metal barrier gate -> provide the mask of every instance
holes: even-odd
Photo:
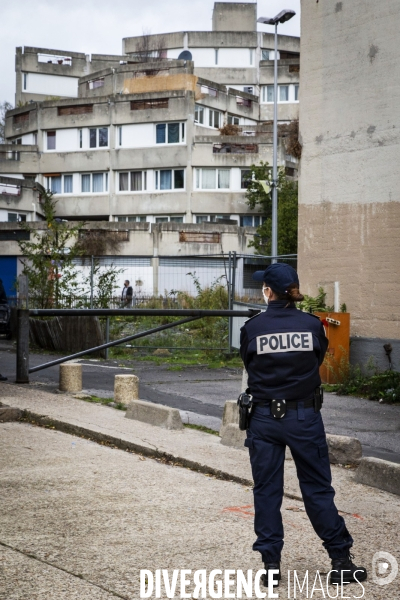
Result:
[[[115,346],[195,320],[206,317],[250,317],[257,314],[260,310],[211,310],[189,309],[29,309],[17,309],[17,321],[18,325],[17,332],[16,383],[29,383],[29,374],[39,371],[100,350]],[[110,342],[63,357],[54,360],[29,369],[29,317],[41,317],[62,316],[66,317],[89,316],[134,316],[132,315],[153,316],[175,316],[184,318],[158,327]]]

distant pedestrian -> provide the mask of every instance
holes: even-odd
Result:
[[[131,285],[130,287],[130,282],[129,280],[125,280],[121,295],[121,307],[124,308],[130,308],[132,304],[133,294],[133,289]]]

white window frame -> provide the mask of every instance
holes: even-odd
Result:
[[[148,192],[148,170],[138,169],[134,169],[126,172],[126,170],[117,172],[116,193],[121,194],[140,194]],[[141,190],[132,190],[131,188],[132,180],[131,173],[135,173],[141,172],[142,188]],[[128,190],[120,190],[120,178],[121,174],[128,174]]]
[[[207,126],[210,128],[214,129],[218,129],[222,127],[223,119],[223,112],[219,110],[209,108],[208,111],[208,122]],[[211,119],[214,124],[214,115],[212,118],[211,115],[216,112],[219,116],[219,123],[218,127],[215,127],[215,125],[210,125],[210,121]]]
[[[202,125],[206,124],[204,123],[206,114],[206,107],[203,106],[199,104],[195,104],[195,121],[194,119],[195,124]],[[200,116],[201,113],[202,117],[202,120],[196,120],[196,111]]]
[[[228,124],[239,125],[240,125],[240,117],[236,115],[230,114],[228,114],[227,120]]]
[[[158,169],[154,170],[154,190],[160,193],[183,192],[186,190],[186,168],[172,168],[170,169]],[[160,189],[160,178],[161,180],[160,171],[171,171],[171,189]],[[183,188],[175,188],[175,171],[183,171]]]
[[[159,215],[154,217],[154,222],[156,223],[169,222],[174,222],[183,223],[185,222],[184,218],[185,219],[184,215]],[[174,219],[179,219],[179,222],[178,220]]]
[[[194,179],[195,177],[194,184],[194,189],[197,191],[201,191],[208,192],[212,191],[225,192],[231,189],[232,183],[232,177],[231,168],[225,168],[203,167],[195,168]],[[203,169],[210,169],[215,170],[215,182],[216,188],[203,188],[202,185],[203,173]],[[218,187],[218,171],[229,171],[229,187],[223,188]]]
[[[91,127],[87,128],[88,130],[88,150],[94,150],[98,149],[100,150],[109,149],[110,147],[110,127],[108,126],[103,126],[99,127]],[[105,146],[100,146],[99,143],[99,133],[100,129],[106,129],[107,131],[107,145]],[[90,146],[90,134],[91,130],[96,130],[96,146]]]
[[[106,171],[104,172],[96,173],[80,173],[80,191],[79,193],[84,195],[91,194],[101,195],[102,194],[108,194],[109,183],[109,173],[110,172]],[[103,191],[101,192],[93,192],[93,175],[98,175],[100,174],[104,175],[103,176]],[[82,178],[85,174],[90,176],[90,191],[86,192],[82,192]]]
[[[144,222],[148,221],[146,216],[128,215],[124,215],[120,216],[118,215],[116,216],[115,217],[115,221],[120,222]]]
[[[57,148],[57,131],[53,129],[52,130],[48,130],[45,132],[46,142],[46,152],[55,152]],[[49,133],[53,133],[54,131],[54,141],[55,147],[50,149],[48,147]]]
[[[290,83],[278,84],[278,104],[290,104],[297,103],[300,101],[295,99],[295,87],[299,85],[298,83],[294,84]],[[268,87],[273,87],[273,84],[267,84],[262,86],[262,98],[261,102],[264,104],[268,104],[270,105],[274,104],[274,100],[270,101],[267,100],[268,96]],[[288,100],[284,101],[280,100],[280,89],[283,87],[288,87]]]
[[[183,121],[173,121],[169,122],[164,122],[156,123],[154,126],[155,146],[170,146],[179,145],[185,144],[186,134],[186,126],[185,128],[186,123]],[[168,129],[169,125],[175,125],[179,124],[179,142],[168,142]],[[165,136],[165,142],[157,142],[157,125],[166,125]]]

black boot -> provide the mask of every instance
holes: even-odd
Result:
[[[262,575],[261,580],[262,584],[266,587],[268,587],[268,571],[271,570],[279,570],[279,574],[273,573],[273,577],[278,583],[275,584],[274,587],[278,587],[279,583],[281,579],[280,562],[270,562],[268,563],[264,563],[264,569],[266,570],[266,574]]]
[[[8,379],[7,377],[3,376],[0,374],[0,381],[7,381]]]
[[[330,578],[330,584],[347,584],[355,582],[361,582],[367,579],[367,570],[363,567],[357,567],[352,561],[353,557],[349,552],[346,556],[339,558],[332,559],[332,570]]]

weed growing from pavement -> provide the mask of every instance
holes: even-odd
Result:
[[[122,403],[114,403],[114,399],[112,398],[102,398],[95,396],[90,396],[90,399],[89,397],[85,398],[80,398],[83,400],[87,402],[101,404],[106,406],[113,405],[110,407],[120,410],[126,410],[126,406]]]
[[[369,360],[363,369],[360,365],[350,365],[348,358],[344,355],[338,365],[337,372],[338,383],[332,384],[324,384],[325,391],[335,392],[340,395],[350,395],[367,398],[371,400],[379,400],[389,404],[400,403],[400,372],[389,370],[382,371],[374,364],[373,360]]]
[[[188,423],[184,423],[184,427],[197,430],[200,431],[210,434],[214,435],[219,436],[219,432],[215,430],[209,428],[205,426],[192,424]]]

